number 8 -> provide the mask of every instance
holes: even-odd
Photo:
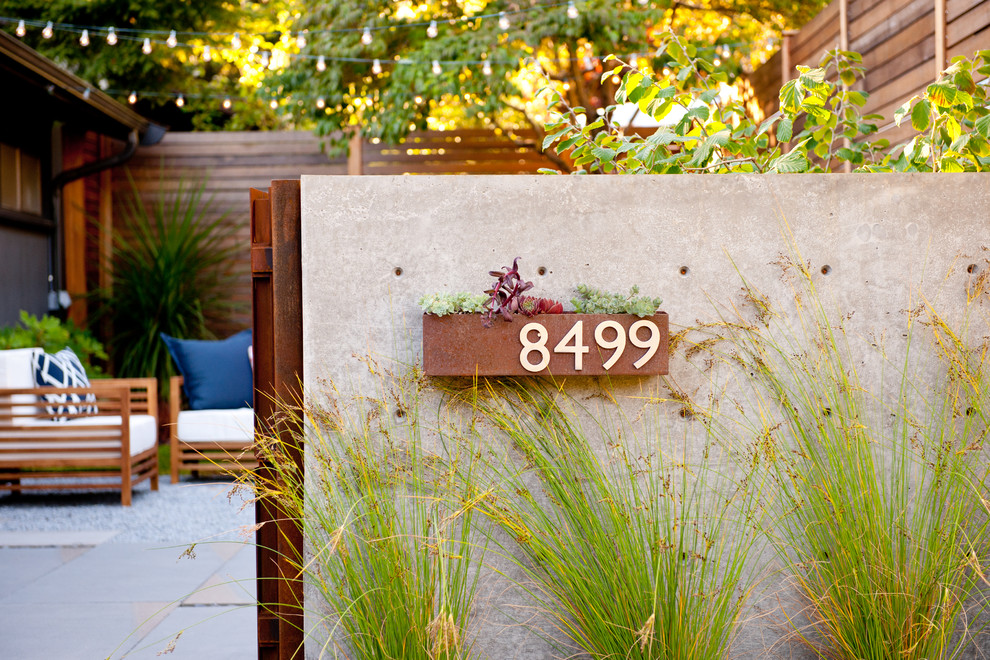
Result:
[[[550,361],[550,353],[546,346],[548,338],[548,331],[541,323],[532,322],[525,325],[520,332],[519,339],[523,346],[520,356],[520,362],[524,369],[531,372],[538,372],[544,370],[548,365]],[[534,366],[529,359],[529,354],[535,351],[541,354],[541,361]],[[531,342],[529,339],[530,332],[535,330],[538,334],[538,342]]]

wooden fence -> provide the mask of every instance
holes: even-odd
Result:
[[[824,52],[837,47],[858,52],[863,56],[867,76],[857,87],[871,94],[863,112],[881,114],[887,119],[881,123],[881,135],[895,145],[903,141],[911,132],[909,125],[894,126],[892,120],[895,109],[930,84],[956,55],[972,56],[976,50],[990,47],[990,0],[834,0],[802,29],[784,36],[781,49],[751,76],[751,84],[764,113],[768,116],[777,110],[777,93],[783,82],[793,78],[796,65],[818,66]]]
[[[220,132],[168,133],[159,145],[141,148],[126,166],[113,172],[113,196],[118,210],[123,195],[130,192],[129,174],[142,198],[149,203],[162,191],[167,194],[190,184],[206,181],[206,199],[212,200],[207,218],[213,219],[224,212],[237,227],[236,242],[245,246],[250,242],[248,192],[250,188],[267,189],[273,179],[296,179],[305,174],[341,175],[456,174],[531,174],[554,164],[535,149],[539,140],[531,130],[505,134],[489,130],[465,130],[413,133],[400,145],[387,145],[371,141],[351,141],[350,157],[330,158],[324,153],[320,139],[310,132],[296,131],[274,132]],[[251,276],[246,247],[244,262],[235,265],[239,285],[231,292],[231,299],[243,305],[244,313],[234,318],[229,326],[217,328],[219,334],[250,325]]]

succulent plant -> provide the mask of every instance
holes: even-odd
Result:
[[[559,314],[563,313],[563,305],[558,301],[546,298],[524,297],[521,307],[520,312],[527,316],[534,316],[540,314]]]
[[[533,283],[529,281],[523,281],[519,274],[518,265],[520,258],[516,256],[511,267],[503,267],[502,271],[490,271],[490,275],[497,278],[491,289],[484,291],[490,298],[484,303],[483,326],[489,327],[494,323],[494,314],[501,314],[505,320],[511,322],[514,313],[519,313],[526,298],[523,293],[533,287]]]
[[[652,298],[645,296],[640,296],[638,286],[633,286],[628,295],[603,291],[581,284],[577,286],[578,296],[571,301],[577,313],[624,314],[634,314],[640,317],[650,316],[656,313],[662,301],[660,298]]]
[[[481,294],[475,294],[467,292],[457,292],[455,293],[436,293],[424,295],[418,302],[424,313],[439,316],[461,313],[480,313],[484,311],[484,303],[488,300],[488,296]]]

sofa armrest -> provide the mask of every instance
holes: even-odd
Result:
[[[170,377],[169,404],[169,422],[174,432],[178,419],[178,415],[181,410],[182,398],[182,387],[184,383],[184,378],[180,375]]]
[[[127,388],[130,396],[130,412],[134,414],[148,414],[158,419],[158,391],[156,378],[151,377],[147,378],[114,378],[92,380],[90,386],[95,391],[107,388]]]

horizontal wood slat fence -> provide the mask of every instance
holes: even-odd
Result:
[[[245,311],[228,325],[215,329],[221,336],[250,325],[251,276],[248,249],[250,238],[249,188],[267,189],[273,179],[296,179],[305,174],[325,175],[472,174],[534,174],[541,168],[555,168],[554,164],[537,150],[540,141],[533,130],[504,133],[482,129],[451,130],[412,133],[398,146],[363,140],[351,140],[349,157],[330,158],[324,152],[321,138],[305,131],[167,133],[159,145],[140,148],[126,166],[113,171],[113,195],[118,217],[122,196],[130,193],[127,169],[143,199],[150,204],[161,191],[172,192],[207,179],[205,199],[212,200],[209,219],[225,212],[238,229],[235,240],[244,246],[244,261],[236,265],[238,284],[230,297],[244,305]]]
[[[778,110],[778,92],[783,82],[794,77],[796,65],[817,66],[826,51],[837,47],[858,52],[863,56],[867,76],[856,87],[871,94],[863,113],[878,113],[886,118],[881,124],[881,135],[895,145],[904,141],[911,133],[910,125],[895,127],[892,120],[895,110],[908,99],[924,90],[957,54],[971,57],[976,50],[990,48],[990,0],[834,0],[802,29],[784,35],[781,49],[750,76],[750,81],[756,97],[766,117]]]

